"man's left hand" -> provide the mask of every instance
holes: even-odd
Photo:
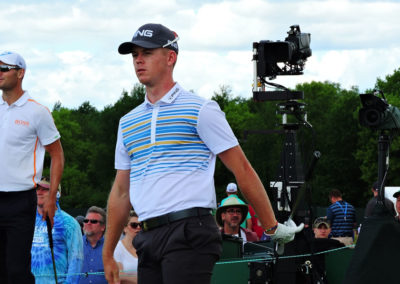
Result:
[[[43,206],[43,214],[42,219],[45,220],[46,220],[47,215],[49,217],[51,224],[52,228],[54,223],[54,219],[56,208],[56,197],[53,198],[50,196],[49,195]]]

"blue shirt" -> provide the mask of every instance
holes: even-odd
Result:
[[[82,275],[81,275],[79,283],[81,284],[92,283],[100,284],[105,283],[103,284],[108,284],[105,278],[104,273],[104,269],[102,257],[102,250],[104,242],[104,236],[96,243],[95,247],[92,247],[90,243],[84,235],[83,237],[84,257],[84,261],[82,269],[82,273],[89,273],[87,277]],[[98,272],[103,272],[96,274],[90,274],[92,273],[96,273]]]
[[[52,231],[54,257],[56,266],[57,277],[58,283],[78,283],[83,261],[83,255],[82,236],[80,227],[77,221],[71,216],[59,208],[55,211],[54,224]],[[53,263],[49,243],[46,221],[42,220],[42,216],[37,211],[36,218],[35,229],[31,252],[32,256],[31,268],[34,275],[36,283],[40,284],[55,283]]]
[[[353,233],[354,223],[356,222],[355,215],[355,211],[354,207],[350,204],[342,200],[341,200],[334,203],[327,208],[327,218],[331,223],[331,232],[330,237],[353,237]]]

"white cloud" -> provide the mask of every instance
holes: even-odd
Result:
[[[119,97],[123,89],[130,90],[137,81],[133,71],[131,57],[118,55],[117,48],[121,42],[130,40],[135,30],[141,25],[148,22],[160,22],[175,30],[180,36],[180,52],[174,78],[186,88],[194,90],[203,96],[210,97],[223,85],[231,85],[234,95],[250,97],[253,73],[252,52],[252,43],[261,40],[284,40],[290,25],[299,24],[303,32],[311,33],[311,45],[314,55],[308,60],[304,76],[280,76],[274,81],[292,88],[298,83],[314,80],[338,82],[343,87],[359,86],[361,90],[373,87],[377,77],[383,78],[399,67],[400,57],[400,40],[397,36],[400,32],[397,18],[400,13],[400,3],[396,1],[359,1],[355,0],[297,1],[250,0],[200,1],[178,0],[152,1],[144,0],[132,1],[128,0],[116,1],[107,0],[33,1],[26,0],[15,2],[3,1],[0,5],[0,17],[4,20],[0,28],[0,49],[14,50],[22,54],[27,62],[28,67],[24,85],[37,99],[50,107],[57,101],[68,107],[77,107],[86,100],[99,108],[115,102]]]

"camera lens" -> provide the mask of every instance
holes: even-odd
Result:
[[[368,109],[365,113],[365,118],[366,124],[370,126],[374,126],[378,125],[381,121],[381,114],[378,110],[374,109]]]

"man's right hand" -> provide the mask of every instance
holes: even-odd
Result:
[[[113,257],[108,257],[103,255],[103,262],[105,277],[109,284],[120,284],[119,273],[119,267],[117,263]]]

